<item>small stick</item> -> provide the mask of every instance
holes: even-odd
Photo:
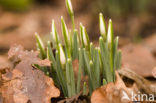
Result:
[[[122,75],[135,81],[139,89],[144,91],[146,93],[151,94],[155,94],[156,96],[156,86],[151,83],[151,82],[139,75],[129,69],[126,68],[118,70],[118,73]]]

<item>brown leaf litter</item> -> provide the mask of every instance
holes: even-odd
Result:
[[[154,98],[156,95],[156,86],[151,82],[147,80],[141,76],[137,74],[129,69],[125,68],[126,69],[121,69],[116,72],[116,79],[115,83],[108,83],[107,85],[101,86],[102,87],[96,89],[93,93],[91,97],[91,103],[132,103],[136,102],[141,103],[145,103],[149,102],[152,103],[156,102],[154,99]],[[127,87],[124,82],[120,77],[118,74],[118,73],[122,76],[126,77],[133,80],[135,82],[131,87]],[[150,101],[146,100],[146,95],[148,99],[151,95],[153,96],[152,99],[154,100]],[[144,98],[140,96],[143,96],[144,94],[145,98]]]
[[[134,91],[131,89],[126,87],[124,83],[116,71],[116,77],[117,79],[115,83],[112,82],[107,84],[108,85],[101,86],[101,87],[96,89],[93,93],[91,97],[91,103],[132,103],[132,102],[127,100],[124,98],[122,98],[124,95],[125,92],[129,98],[130,96],[131,91]]]
[[[2,75],[2,78],[3,84],[0,88],[1,98],[2,96],[3,103],[51,103],[51,98],[53,97],[57,97],[60,95],[60,91],[54,85],[54,83],[52,79],[44,75],[44,73],[38,69],[33,68],[32,65],[33,64],[49,65],[50,63],[49,61],[45,60],[40,60],[38,57],[38,53],[37,53],[33,51],[24,51],[23,47],[19,45],[14,45],[9,51],[8,55],[9,59],[13,61],[12,63],[14,64],[12,67],[12,69],[6,73]]]
[[[152,73],[155,79],[156,77],[156,66],[152,71]]]
[[[156,66],[156,60],[152,54],[149,50],[149,49],[141,45],[137,44],[131,44],[127,45],[121,48],[122,52],[122,65],[123,63],[122,67],[131,69],[131,70],[144,77],[151,77],[152,75],[152,71],[151,73],[152,69]]]

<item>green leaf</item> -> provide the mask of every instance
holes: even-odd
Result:
[[[73,31],[75,29],[74,16],[74,14],[71,2],[70,0],[66,0],[66,6],[69,14],[72,21]]]
[[[117,65],[118,53],[118,43],[119,37],[117,37],[115,38],[114,47],[114,69],[116,70],[117,69]]]
[[[89,80],[89,87],[90,95],[94,89],[94,85],[93,80],[92,78],[94,77],[92,77],[91,68],[90,66],[92,66],[90,59],[89,61],[88,50],[87,52],[84,48],[83,50],[84,60],[84,64],[86,65],[86,69]]]
[[[100,60],[99,55],[97,47],[94,51],[95,51],[94,54],[93,63],[94,61],[94,68],[93,75],[94,73],[94,78],[96,78],[95,83],[96,81],[95,85],[96,83],[96,88],[100,86],[101,84],[100,85],[101,80],[100,73]]]
[[[61,87],[60,83],[59,82],[59,81],[56,70],[57,68],[56,60],[55,59],[53,54],[52,49],[50,45],[50,43],[48,40],[47,54],[48,61],[49,60],[52,62],[50,68],[51,71],[50,72],[52,79],[53,77],[54,82],[57,86]]]
[[[74,73],[72,64],[71,59],[68,58],[67,60],[66,67],[66,77],[67,83],[68,93],[68,97],[74,96],[76,93],[75,89],[76,91],[75,84]]]
[[[91,57],[89,58],[93,60],[94,54],[94,49],[95,49],[92,42],[90,44],[90,55]]]
[[[37,41],[37,45],[41,55],[40,55],[42,59],[45,59],[46,58],[46,54],[44,45],[40,37],[36,32],[35,35]]]
[[[91,59],[89,63],[90,67],[89,70],[90,68],[89,76],[89,80],[91,81],[89,81],[92,86],[89,87],[93,87],[90,89],[90,93],[92,93],[95,88],[96,90],[96,84],[97,86],[96,81],[96,76],[93,74],[95,73],[94,69],[94,65],[92,60]]]
[[[63,93],[65,97],[68,97],[68,92],[66,83],[65,76],[64,72],[61,66],[60,60],[59,57],[60,59],[58,51],[56,51],[56,57],[57,69],[56,70],[59,80]]]
[[[69,33],[66,25],[64,21],[63,17],[61,17],[62,31],[62,32],[64,39],[65,45],[67,49],[67,52],[70,53],[70,48],[69,45],[70,47],[70,42],[71,42]]]
[[[51,31],[52,40],[54,47],[58,47],[59,41],[58,33],[57,33],[54,20],[52,20],[52,33]]]
[[[117,67],[116,65],[117,69],[120,69],[121,63],[122,54],[120,50],[119,49],[117,56],[117,63],[116,61]]]
[[[87,95],[87,89],[86,82],[84,82],[83,87],[83,95]]]
[[[82,63],[83,65],[82,60],[82,53],[80,47],[78,51],[79,57],[79,67],[77,81],[77,93],[81,92],[80,91],[80,89],[81,77],[82,69],[81,71],[82,67]]]
[[[110,58],[109,57],[110,53],[109,52],[107,43],[104,43],[104,41],[102,37],[100,37],[99,41],[101,53],[102,66],[103,68],[102,67],[103,77],[106,78],[107,82],[113,82],[113,77],[110,66]]]
[[[76,60],[74,59],[78,58],[78,54],[77,56],[78,52],[79,45],[78,42],[78,38],[77,34],[78,34],[77,30],[74,30],[73,42],[72,40],[73,44],[72,42],[72,60]]]
[[[66,5],[68,12],[70,16],[73,16],[74,14],[71,2],[70,0],[66,0]]]
[[[109,21],[108,30],[107,38],[108,46],[110,54],[109,53],[110,59],[110,65],[111,71],[113,74],[113,76],[115,75],[114,71],[115,73],[114,64],[114,39],[113,26],[111,18]],[[113,77],[113,78],[114,78],[114,77]]]

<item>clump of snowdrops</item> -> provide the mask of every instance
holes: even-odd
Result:
[[[61,17],[61,27],[63,36],[63,40],[61,40],[58,34],[56,29],[54,20],[52,20],[52,29],[51,34],[52,42],[48,41],[47,43],[47,47],[46,48],[41,39],[37,33],[35,34],[37,41],[37,49],[39,50],[41,59],[49,59],[51,62],[51,67],[41,67],[37,65],[35,65],[43,71],[48,75],[52,77],[56,85],[61,89],[64,96],[67,97],[71,97],[81,92],[81,77],[84,75],[88,75],[88,80],[89,94],[90,94],[97,88],[110,82],[114,82],[115,80],[115,70],[120,68],[121,57],[121,53],[118,49],[118,43],[119,37],[114,37],[113,29],[112,20],[109,20],[108,26],[108,30],[107,31],[104,19],[104,18],[102,13],[99,14],[99,28],[101,36],[99,38],[99,46],[95,47],[91,41],[90,43],[89,37],[85,28],[80,22],[80,24],[79,33],[78,31],[75,27],[74,18],[74,14],[70,0],[66,0],[66,6],[70,17],[72,22],[72,30],[68,29],[63,17]],[[75,60],[78,60],[79,67],[78,69],[77,78],[74,74],[73,66],[72,62]],[[82,90],[84,95],[86,92],[86,83],[85,81],[82,85],[83,85],[83,89]]]

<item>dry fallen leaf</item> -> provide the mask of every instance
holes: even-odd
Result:
[[[149,77],[152,76],[152,72],[151,74],[152,69],[156,66],[156,60],[150,51],[146,48],[141,45],[138,45],[131,44],[124,46],[122,49],[122,63],[124,68],[129,68],[136,73],[140,75],[145,77]]]
[[[1,95],[2,93],[3,103],[51,103],[51,98],[53,97],[57,97],[60,95],[60,91],[54,85],[54,83],[52,79],[44,75],[44,73],[38,69],[33,68],[32,65],[33,64],[40,64],[45,65],[42,63],[48,64],[49,66],[49,61],[45,60],[45,61],[40,60],[37,56],[39,55],[35,52],[31,51],[32,52],[26,51],[25,52],[21,46],[14,45],[10,50],[9,53],[9,58],[13,60],[14,61],[18,60],[19,61],[12,70],[13,71],[8,72],[2,76],[3,81],[6,81],[0,89]]]
[[[154,34],[146,38],[144,42],[143,43],[144,47],[145,46],[154,53],[156,53],[156,33],[154,33]]]
[[[108,85],[101,86],[101,87],[96,89],[93,93],[91,97],[91,103],[133,103],[125,98],[122,97],[125,96],[125,92],[127,96],[130,97],[130,93],[132,90],[126,87],[124,83],[118,74],[116,72],[116,75],[117,79],[115,83],[111,83],[113,82],[106,84]]]

